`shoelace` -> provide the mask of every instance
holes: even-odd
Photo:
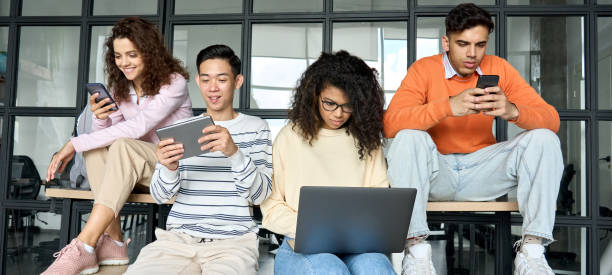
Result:
[[[75,250],[75,248],[78,255],[79,256],[80,256],[80,252],[76,247],[75,245],[70,244],[68,245],[59,251],[54,253],[53,256],[55,258],[61,258],[61,256],[66,254],[71,250]]]
[[[518,253],[523,243],[523,241],[524,240],[520,239],[513,244],[513,248],[514,252]]]

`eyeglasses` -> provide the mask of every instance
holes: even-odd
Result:
[[[336,102],[326,99],[321,99],[322,105],[324,110],[331,112],[335,111],[339,106],[343,112],[346,113],[352,113],[352,108],[349,103],[341,104],[337,104]]]

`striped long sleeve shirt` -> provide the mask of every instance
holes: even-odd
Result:
[[[167,218],[167,230],[179,231],[197,237],[219,239],[229,238],[252,232],[257,232],[257,228],[250,214],[249,203],[257,205],[264,201],[271,193],[272,187],[271,175],[272,171],[272,146],[269,127],[265,121],[259,118],[243,114],[239,114],[236,118],[228,121],[215,121],[216,124],[227,128],[239,150],[229,158],[218,152],[208,153],[185,159],[179,161],[179,168],[172,172],[158,162],[151,182],[150,191],[153,198],[160,204],[166,202],[176,195],[176,199]]]

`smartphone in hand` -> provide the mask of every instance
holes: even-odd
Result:
[[[117,109],[117,105],[114,100],[110,95],[103,84],[99,83],[87,83],[86,86],[88,93],[91,95],[98,93],[98,97],[95,100],[96,103],[100,102],[106,98],[110,98],[110,102],[109,102],[102,107],[104,107],[108,106],[110,104],[115,104],[115,106],[109,109],[112,111],[116,111]]]
[[[476,88],[479,88],[484,89],[490,87],[494,87],[498,85],[499,77],[498,75],[479,75],[478,80],[476,86]]]

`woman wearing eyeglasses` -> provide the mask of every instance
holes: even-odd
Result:
[[[295,237],[299,197],[299,191],[302,186],[388,187],[387,172],[382,149],[382,123],[384,100],[384,93],[377,80],[377,73],[362,60],[343,51],[334,54],[322,53],[318,60],[304,72],[295,91],[292,107],[288,114],[290,123],[281,130],[275,140],[273,147],[273,190],[271,196],[261,205],[264,227],[274,232],[285,236],[285,240],[277,252],[275,259],[275,274],[395,274],[388,258],[381,253],[370,253],[346,255],[336,255],[328,253],[310,254],[295,253],[286,241]]]

